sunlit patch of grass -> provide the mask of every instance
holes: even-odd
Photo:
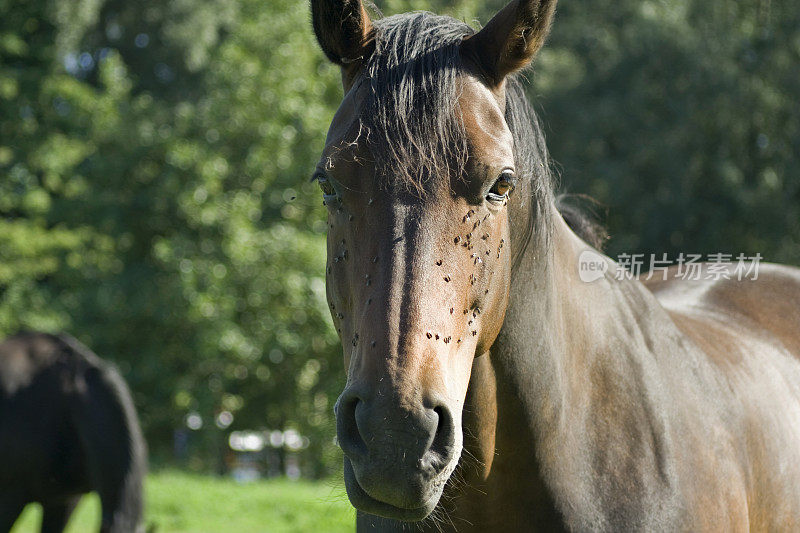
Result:
[[[146,485],[146,523],[148,527],[155,526],[157,532],[212,533],[234,531],[238,533],[257,532],[350,532],[354,530],[355,514],[339,484],[328,482],[291,481],[284,479],[275,479],[240,485],[228,478],[219,478],[168,470],[149,474]],[[84,497],[69,523],[66,533],[83,533],[99,530],[100,510],[99,500],[95,494]],[[37,505],[29,505],[11,533],[38,533],[42,509]]]

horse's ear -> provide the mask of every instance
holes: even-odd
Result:
[[[374,44],[372,23],[363,5],[361,0],[311,0],[311,7],[313,27],[318,41],[326,56],[334,63],[342,66],[345,83],[372,52]]]
[[[506,76],[528,65],[533,57],[543,44],[549,32],[557,0],[513,0],[494,17],[485,27],[474,35],[464,40],[462,44],[462,53],[476,62],[489,83],[494,86],[500,85]]]

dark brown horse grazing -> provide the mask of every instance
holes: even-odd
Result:
[[[102,507],[101,532],[128,533],[142,531],[142,483],[146,465],[146,450],[128,388],[118,372],[70,336],[24,332],[0,343],[0,533],[8,532],[25,505],[30,502],[41,502],[43,509],[42,532],[61,532],[83,493],[95,490],[99,493]]]
[[[590,246],[572,230],[554,201],[543,136],[513,74],[529,63],[546,38],[555,0],[515,0],[478,33],[454,19],[419,13],[371,21],[359,0],[311,0],[314,28],[325,55],[341,66],[345,97],[332,123],[316,174],[329,209],[327,288],[331,312],[344,348],[347,383],[337,404],[338,439],[345,454],[344,475],[349,498],[358,510],[358,530],[532,531],[552,529],[630,531],[798,531],[800,523],[800,270],[762,264],[757,281],[618,281],[610,273],[590,284],[579,280],[578,256]]]

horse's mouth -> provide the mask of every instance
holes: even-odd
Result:
[[[349,459],[345,456],[344,465],[344,476],[348,497],[352,505],[358,510],[362,512],[391,519],[409,522],[424,520],[434,509],[438,503],[442,493],[441,489],[434,491],[432,495],[418,506],[408,507],[400,507],[377,499],[369,495],[361,486],[356,478],[352,465]]]

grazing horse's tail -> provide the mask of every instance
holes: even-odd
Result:
[[[143,531],[143,480],[146,470],[146,445],[140,429],[132,398],[126,383],[114,367],[103,361],[78,341],[66,335],[60,335],[59,339],[70,347],[81,358],[76,358],[74,378],[75,393],[72,405],[73,419],[78,430],[92,480],[100,496],[102,508],[102,532],[115,533]]]

